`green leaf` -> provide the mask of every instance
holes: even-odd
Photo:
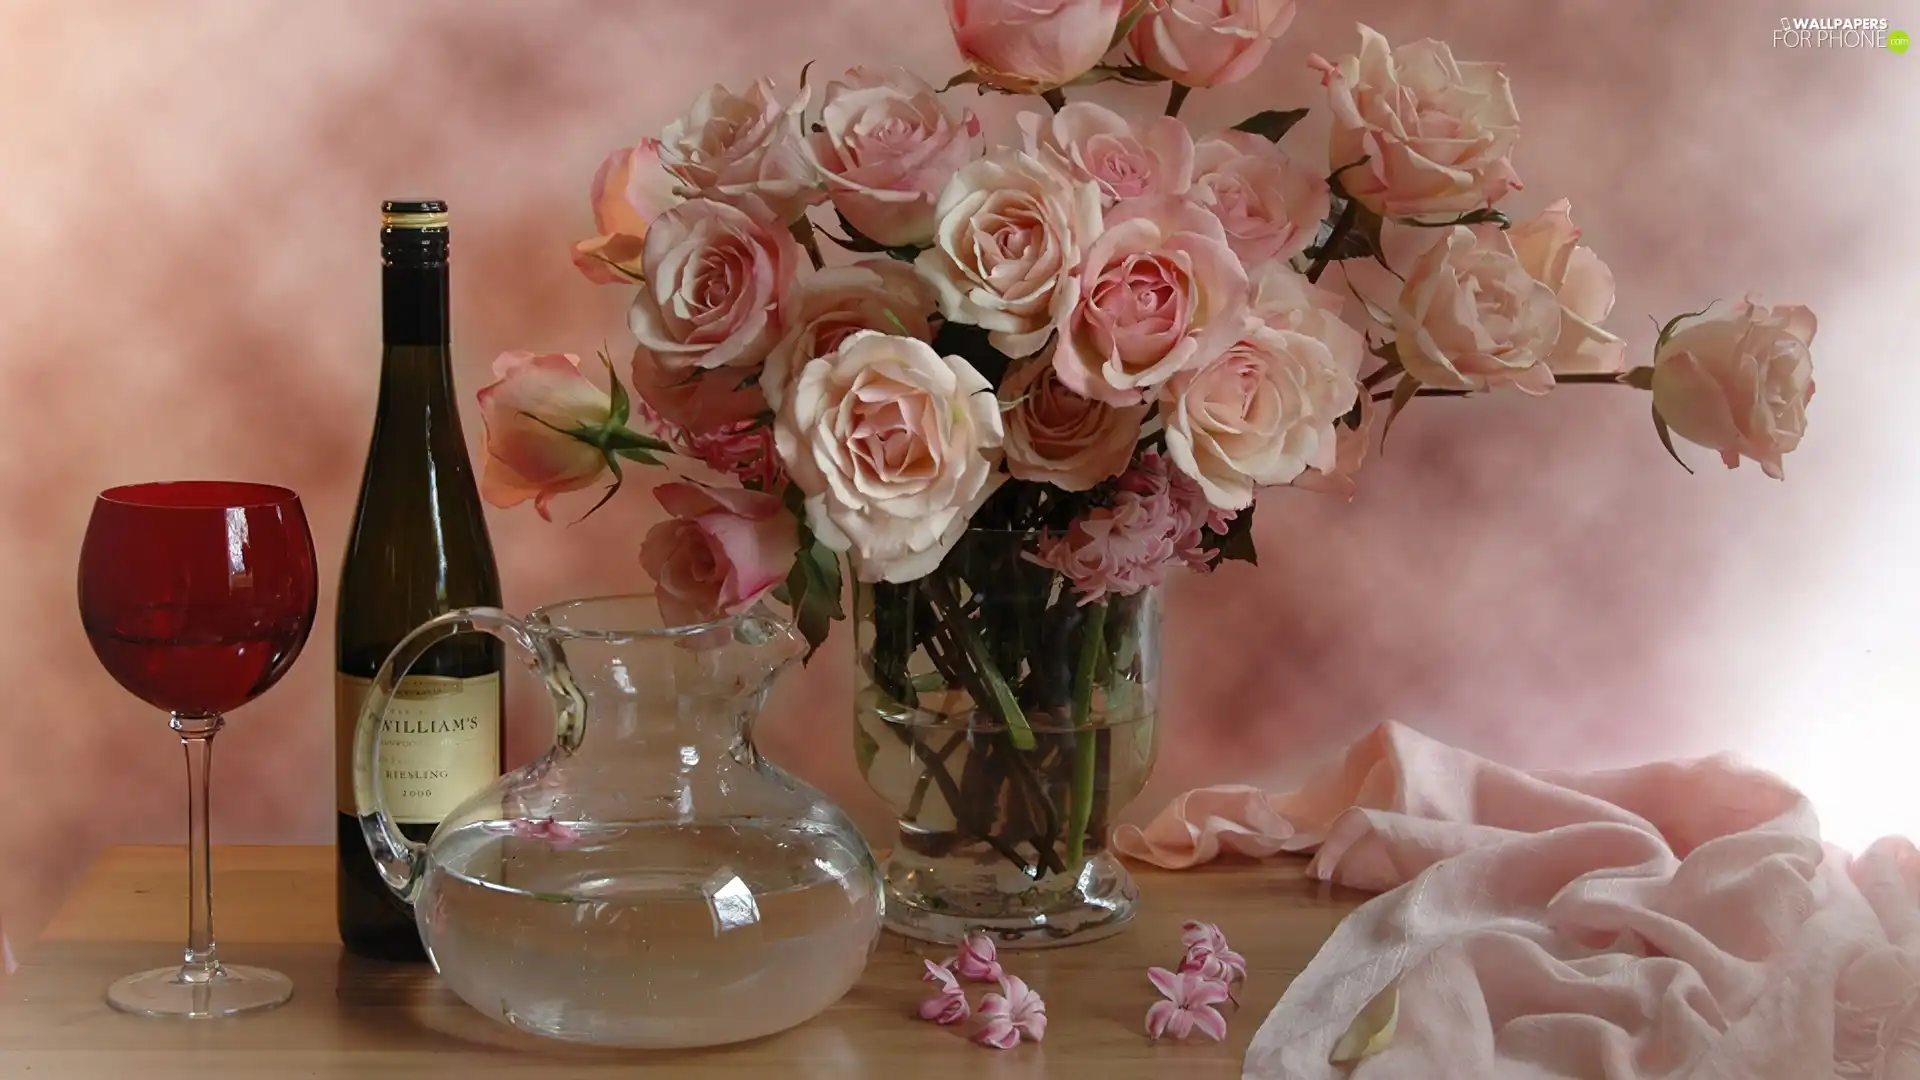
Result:
[[[1672,318],[1661,328],[1655,346],[1656,355],[1663,349],[1680,323],[1687,319],[1703,316],[1719,301],[1716,299],[1698,311],[1683,313]]]
[[[630,399],[626,389],[619,379],[609,354],[602,352],[600,355],[608,370],[611,407],[610,415],[604,429],[610,432],[616,429],[623,429],[630,416]]]
[[[598,501],[576,520],[574,524],[584,521],[608,503],[626,482],[617,458],[609,453],[604,461],[615,478]]]
[[[1634,388],[1651,391],[1653,387],[1653,381],[1655,369],[1651,366],[1640,366],[1627,371],[1621,376],[1619,381]]]
[[[665,466],[663,462],[651,452],[637,448],[623,448],[609,452],[615,457],[624,458],[646,465],[658,467]]]
[[[1115,32],[1109,43],[1109,51],[1119,46],[1147,12],[1151,6],[1150,0],[1135,0],[1132,6],[1124,12],[1116,26]]]
[[[1238,513],[1229,523],[1226,533],[1210,537],[1207,547],[1215,555],[1209,564],[1215,566],[1224,561],[1242,561],[1258,566],[1257,554],[1252,531],[1255,507],[1251,505]]]
[[[609,431],[601,432],[599,440],[590,440],[610,452],[619,452],[627,450],[643,450],[655,453],[672,453],[672,447],[660,439],[624,428],[620,427]]]
[[[1662,444],[1677,463],[1691,475],[1693,471],[1678,454],[1667,423],[1655,404],[1651,411],[1656,431]]]
[[[1389,412],[1383,421],[1380,448],[1383,455],[1386,438],[1395,420],[1416,395],[1420,389],[1421,384],[1410,375],[1404,375],[1396,385],[1391,399]]]
[[[1294,126],[1308,115],[1310,110],[1305,108],[1290,110],[1273,110],[1260,112],[1234,125],[1233,130],[1251,133],[1267,138],[1270,142],[1278,142]]]
[[[787,600],[797,628],[808,643],[806,658],[809,659],[830,633],[832,622],[845,617],[841,603],[842,579],[838,555],[814,539],[802,525],[802,545],[785,584]]]

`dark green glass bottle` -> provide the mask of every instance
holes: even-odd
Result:
[[[383,351],[376,415],[339,585],[337,612],[337,670],[338,924],[342,942],[352,954],[387,960],[425,959],[410,909],[389,891],[376,872],[363,840],[353,800],[352,738],[361,699],[384,658],[413,628],[453,608],[501,604],[499,576],[459,417],[451,369],[447,210],[439,201],[385,202],[382,224]],[[390,710],[381,747],[382,782],[390,811],[408,836],[425,841],[448,812],[501,774],[504,647],[490,636],[468,635],[440,643],[412,668]]]

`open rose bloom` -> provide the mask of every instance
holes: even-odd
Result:
[[[634,117],[642,130],[583,179],[576,262],[591,282],[627,290],[629,340],[602,366],[562,353],[508,353],[482,395],[486,497],[557,518],[565,501],[603,499],[639,468],[654,470],[660,511],[618,562],[651,579],[670,620],[699,621],[764,602],[786,605],[814,647],[844,618],[860,663],[857,753],[875,792],[926,819],[922,857],[957,851],[1043,897],[1102,855],[1108,816],[1138,789],[1109,774],[1154,739],[1106,728],[1153,720],[1159,667],[1158,588],[1185,571],[1246,573],[1266,518],[1310,496],[1365,498],[1389,433],[1434,409],[1476,409],[1476,397],[1637,396],[1665,447],[1681,439],[1776,477],[1808,433],[1815,317],[1795,304],[1703,305],[1689,295],[1655,311],[1620,312],[1608,247],[1636,206],[1573,205],[1559,193],[1574,177],[1528,174],[1524,147],[1632,134],[1527,127],[1530,101],[1498,61],[1426,36],[1394,41],[1367,25],[1308,46],[1295,23],[1301,0],[897,0],[888,17],[946,23],[953,51],[938,67],[908,72],[875,55],[856,66],[687,89],[683,114]],[[1168,976],[1155,1034],[1213,1033],[1215,990],[1203,980],[1233,966],[1213,953]],[[942,1022],[981,1021],[993,1046],[1040,1038],[1044,1014],[1014,984],[973,1013],[943,989],[925,1008]],[[1232,116],[1223,90],[1265,67],[1311,91]],[[1650,441],[1582,451],[1615,462],[1662,452]],[[971,927],[919,935],[958,941]]]

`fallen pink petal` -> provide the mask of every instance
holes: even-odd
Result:
[[[961,978],[978,982],[1000,982],[1004,971],[997,960],[997,950],[992,940],[984,934],[976,932],[967,936],[961,945],[953,965]]]
[[[1230,948],[1227,938],[1217,925],[1198,921],[1188,921],[1183,924],[1181,943],[1184,949],[1190,952],[1196,948],[1201,948],[1210,953],[1222,952]]]
[[[1190,947],[1183,957],[1179,970],[1183,972],[1192,971],[1197,972],[1208,978],[1216,979],[1229,984],[1245,980],[1246,974],[1246,964],[1243,956],[1230,950],[1211,950],[1201,944]]]
[[[1148,979],[1166,1000],[1153,1004],[1146,1016],[1146,1030],[1151,1038],[1184,1039],[1197,1030],[1218,1042],[1226,1035],[1226,1019],[1214,1006],[1231,999],[1227,984],[1194,971],[1174,972],[1155,967],[1148,970]]]
[[[511,821],[490,823],[487,827],[489,831],[506,834],[520,839],[545,841],[559,847],[571,846],[581,840],[583,834],[577,829],[548,817],[516,819]]]
[[[1003,1015],[996,1015],[986,1018],[984,1025],[973,1033],[970,1040],[981,1045],[996,1049],[1010,1049],[1021,1042],[1021,1034],[1009,1018]]]
[[[939,987],[935,994],[921,1002],[917,1012],[921,1019],[944,1025],[950,1025],[963,1022],[969,1017],[970,1011],[964,992],[950,969],[926,959],[923,980],[936,983]]]

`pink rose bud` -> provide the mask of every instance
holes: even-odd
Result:
[[[573,257],[576,266],[593,282],[604,284],[631,282],[641,278],[640,260],[647,226],[671,201],[671,184],[659,157],[659,141],[648,139],[633,147],[615,151],[606,158],[594,176],[590,195],[597,236],[574,244]]]
[[[1258,68],[1275,39],[1287,30],[1296,15],[1296,0],[1148,0],[1148,10],[1131,31],[1128,40],[1146,67],[1178,84],[1201,89],[1241,80]]]
[[[1093,68],[1110,48],[1127,0],[946,0],[950,23],[961,56],[983,83],[1015,93],[1032,93],[1062,86]]]
[[[640,559],[643,567],[656,583],[658,605],[668,625],[686,627],[745,611],[786,578],[798,549],[798,524],[775,495],[742,489],[722,489],[684,482],[661,485],[653,490],[657,501],[674,517],[653,527],[643,540]]]
[[[983,934],[975,933],[967,936],[959,948],[954,965],[959,976],[971,981],[996,982],[1002,978],[1002,967],[997,961],[997,949],[991,940]]]
[[[1736,468],[1743,456],[1757,462],[1769,477],[1784,479],[1782,456],[1798,447],[1806,426],[1806,408],[1815,391],[1810,349],[1818,324],[1811,309],[1797,305],[1765,306],[1751,296],[1731,308],[1684,322],[1657,350],[1652,381],[1655,410],[1676,435],[1719,453],[1728,468]]]
[[[591,382],[579,371],[580,359],[576,355],[508,352],[495,359],[495,381],[477,392],[485,431],[485,455],[480,490],[487,502],[505,509],[533,498],[538,514],[551,521],[550,502],[555,496],[590,486],[606,468],[606,454],[598,447],[568,432],[578,429],[598,429],[608,421],[612,408],[609,394]]]

